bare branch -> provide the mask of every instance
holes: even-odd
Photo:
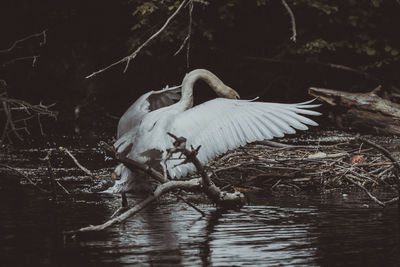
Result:
[[[54,178],[53,170],[52,166],[51,161],[52,150],[49,150],[45,158],[40,158],[40,160],[46,162],[48,167],[48,172],[51,184],[52,194],[53,201],[55,201],[57,196],[56,195],[55,185],[57,184],[65,193],[69,195],[70,193],[63,185]]]
[[[292,36],[289,38],[294,42],[296,42],[296,34],[297,36],[296,28],[296,24],[294,14],[293,12],[287,3],[286,0],[281,0],[281,1],[283,5],[286,9],[289,14],[291,21],[292,32]]]
[[[4,125],[2,136],[0,140],[0,144],[4,143],[7,138],[12,143],[10,135],[11,134],[15,135],[19,140],[23,140],[22,136],[20,135],[20,131],[24,131],[29,134],[29,131],[27,127],[27,121],[30,120],[36,116],[38,120],[41,131],[43,133],[40,121],[40,116],[47,116],[56,119],[58,113],[48,109],[54,105],[54,104],[46,106],[41,103],[37,105],[33,105],[29,103],[22,100],[9,98],[7,94],[6,90],[3,85],[4,92],[0,94],[0,100],[2,104],[3,109],[0,110],[4,112],[7,119]],[[15,115],[19,115],[20,119],[14,119],[13,112],[20,112]],[[23,112],[28,115],[19,114],[19,113]]]
[[[68,156],[72,157],[71,158],[78,167],[85,173],[93,179],[97,179],[95,175],[82,165],[79,162],[75,157],[67,148],[61,147],[60,146],[59,150],[65,152]]]
[[[35,63],[36,65],[38,58],[41,56],[39,55],[34,55],[32,56],[28,56],[15,58],[8,61],[2,64],[3,68],[4,67],[11,64],[16,62],[19,61],[28,60],[32,60],[32,67],[35,67]]]
[[[40,41],[40,46],[44,45],[46,42],[47,38],[46,33],[47,29],[46,29],[42,31],[43,32],[33,34],[25,37],[16,41],[7,49],[0,50],[0,53],[7,53],[13,50],[18,44],[28,40],[32,38],[39,37],[43,36],[41,37],[43,38],[41,42]]]
[[[19,170],[10,166],[3,164],[0,163],[0,166],[7,168],[17,173],[24,178],[32,185],[36,188],[43,193],[47,194],[51,193],[50,192],[44,189],[39,186],[29,178],[29,177]]]
[[[398,180],[399,179],[400,179],[398,176],[398,172],[400,172],[400,165],[398,161],[394,158],[388,150],[381,146],[371,141],[361,137],[359,137],[359,140],[368,144],[371,146],[375,147],[377,149],[392,162],[395,167],[397,171],[396,175]]]
[[[223,208],[236,208],[244,205],[244,196],[239,192],[229,193],[221,191],[218,187],[213,184],[208,176],[205,172],[203,167],[196,156],[198,149],[190,151],[185,148],[186,144],[186,139],[183,137],[176,137],[175,135],[168,133],[171,136],[176,140],[174,143],[174,148],[168,152],[174,154],[172,153],[182,152],[187,158],[191,162],[195,165],[199,174],[201,174],[202,178],[196,178],[185,181],[172,181],[166,180],[162,174],[148,166],[138,162],[128,159],[124,156],[119,154],[113,147],[103,142],[100,144],[109,152],[114,153],[114,157],[122,163],[127,164],[127,168],[138,169],[147,173],[154,179],[165,182],[157,186],[153,194],[123,213],[116,217],[109,220],[103,224],[81,228],[77,230],[63,232],[68,235],[74,235],[78,233],[93,231],[101,231],[113,225],[124,221],[141,210],[164,194],[177,189],[187,191],[196,192],[203,191],[210,199]]]
[[[202,217],[206,216],[206,214],[194,205],[182,197],[177,194],[174,195],[178,198],[178,199],[182,201],[191,207],[202,215]]]
[[[186,58],[187,68],[189,68],[189,64],[190,46],[190,40],[192,29],[192,20],[193,4],[193,0],[191,0],[189,3],[189,19],[188,32],[179,49],[175,52],[174,56],[175,56],[180,53],[183,48],[184,48],[186,44],[187,46]]]
[[[12,131],[19,140],[23,140],[21,136],[19,134],[15,126],[10,109],[9,110],[8,104],[4,99],[2,102],[5,114],[6,114],[7,119],[6,126],[10,126]],[[7,128],[8,127],[5,127],[4,132],[6,132]]]
[[[377,149],[386,157],[391,161],[395,169],[395,171],[393,172],[396,178],[398,195],[398,200],[400,197],[400,179],[399,175],[400,171],[400,166],[399,162],[395,159],[389,151],[383,147],[373,142],[361,137],[359,137],[359,140],[366,143],[371,146]],[[399,210],[400,208],[400,202],[399,204]]]
[[[363,190],[370,198],[372,200],[377,204],[381,206],[381,207],[385,207],[386,205],[386,204],[378,199],[367,190],[364,186],[350,178],[346,176],[345,177],[346,179]]]
[[[127,71],[130,61],[134,59],[140,51],[154,39],[161,33],[164,31],[171,21],[181,10],[190,0],[183,0],[179,6],[171,16],[169,17],[161,28],[149,38],[141,45],[131,54],[125,57],[120,60],[115,62],[110,65],[91,74],[87,76],[86,77],[86,78],[90,78],[95,76],[100,73],[105,71],[119,64],[127,62],[126,63],[126,65],[124,69],[124,73]]]
[[[77,230],[69,231],[64,232],[64,234],[71,235],[84,232],[99,231],[103,230],[111,226],[124,221],[140,211],[162,195],[166,193],[175,189],[181,189],[189,191],[193,191],[194,190],[198,191],[200,187],[201,179],[192,179],[188,181],[170,181],[158,186],[154,193],[125,212],[118,216],[102,224],[98,225],[93,225],[86,227],[81,228]]]

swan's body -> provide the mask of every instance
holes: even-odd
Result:
[[[258,102],[243,100],[218,98],[193,107],[193,85],[199,79],[205,80],[219,95],[223,96],[225,91],[234,90],[224,84],[213,74],[206,70],[194,70],[185,76],[182,85],[182,97],[177,103],[154,110],[143,115],[140,122],[135,124],[136,126],[124,134],[114,145],[121,152],[125,152],[129,158],[148,164],[157,169],[161,169],[160,161],[166,156],[166,150],[173,147],[173,139],[166,133],[169,132],[177,136],[184,136],[187,140],[187,148],[201,146],[198,156],[201,163],[206,164],[219,155],[228,151],[252,142],[281,137],[285,134],[295,133],[295,129],[302,130],[308,130],[307,124],[315,126],[318,124],[302,115],[320,115],[320,113],[307,109],[319,106],[307,102],[296,104],[285,104]],[[121,179],[107,192],[124,192],[132,189],[146,180],[143,173],[137,172],[133,173],[124,167],[121,171]],[[182,160],[171,160],[166,162],[166,168],[171,178],[177,179],[195,171],[194,165],[190,163],[177,166]]]
[[[144,94],[135,101],[122,116],[119,121],[118,125],[117,134],[117,140],[126,133],[131,130],[137,127],[140,123],[143,117],[148,113],[163,107],[171,105],[177,102],[180,98],[181,86],[177,86],[171,88],[167,87],[161,90],[157,91],[151,91]]]

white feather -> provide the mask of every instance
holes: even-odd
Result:
[[[213,74],[205,70],[195,70],[185,76],[182,85],[182,96],[180,101],[171,105],[166,105],[167,101],[161,99],[151,92],[138,99],[124,115],[121,121],[129,122],[132,126],[130,130],[124,132],[114,145],[120,152],[126,152],[129,158],[145,163],[162,161],[161,157],[165,157],[167,149],[172,148],[174,140],[167,133],[169,132],[179,137],[181,136],[187,139],[186,145],[189,150],[192,146],[196,148],[201,145],[198,156],[201,163],[206,164],[218,156],[228,151],[255,141],[260,141],[295,133],[298,130],[306,130],[308,125],[316,126],[318,124],[303,115],[317,116],[321,114],[311,109],[320,105],[310,104],[313,100],[295,104],[283,104],[219,98],[209,101],[192,108],[192,93],[194,82],[199,78],[203,79],[218,93],[224,96],[224,89],[228,98],[234,98],[238,96],[234,90],[224,84]],[[179,178],[195,171],[195,166],[191,163],[180,165],[184,159],[168,160],[164,166],[152,166],[156,167],[165,167],[171,178]],[[121,186],[128,186],[110,191],[115,192],[129,191],[136,173],[132,173],[126,168],[122,168]],[[172,89],[168,88],[156,92],[161,96],[163,92],[168,94]],[[148,109],[152,104],[155,110]],[[164,95],[169,99],[172,99],[168,95]],[[159,159],[153,158],[159,155]]]

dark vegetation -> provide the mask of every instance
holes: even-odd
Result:
[[[7,97],[24,100],[33,104],[57,104],[51,109],[59,112],[58,121],[47,120],[44,131],[48,134],[55,132],[73,134],[76,123],[84,135],[101,131],[114,132],[116,122],[108,115],[120,116],[137,96],[149,90],[159,89],[167,84],[174,85],[180,82],[186,71],[196,68],[206,68],[216,73],[245,98],[260,96],[263,101],[299,101],[307,98],[306,90],[311,86],[337,89],[354,92],[367,92],[381,84],[384,91],[397,91],[400,82],[398,73],[400,52],[400,40],[398,32],[400,5],[398,1],[343,1],[305,0],[287,1],[295,17],[297,34],[295,43],[289,38],[293,35],[290,15],[280,1],[263,0],[251,1],[194,1],[188,63],[185,46],[178,55],[174,56],[187,35],[189,23],[189,7],[182,10],[160,36],[143,49],[123,73],[125,65],[121,64],[87,80],[86,76],[128,55],[160,28],[181,2],[172,0],[158,1],[129,0],[117,1],[52,1],[6,0],[1,3],[0,78],[2,82],[2,92],[7,91]],[[209,91],[199,89],[196,93],[202,100],[207,99]],[[13,43],[33,34],[38,35],[12,47]],[[40,133],[35,120],[30,131]],[[3,111],[1,121],[3,127],[5,120]],[[45,30],[46,36],[40,35]]]

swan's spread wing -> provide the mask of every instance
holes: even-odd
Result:
[[[143,95],[135,101],[121,117],[118,124],[117,138],[123,137],[122,136],[133,128],[137,127],[142,120],[143,116],[152,111],[163,107],[171,105],[178,101],[180,98],[181,86],[176,86],[171,88],[167,87],[161,90],[149,92]]]
[[[252,142],[284,136],[284,134],[291,134],[296,132],[296,130],[308,130],[307,125],[317,126],[317,123],[303,115],[320,115],[320,113],[309,109],[320,105],[310,104],[312,101],[296,104],[284,104],[260,102],[254,102],[243,100],[234,100],[218,98],[194,107],[184,112],[177,115],[169,130],[173,134],[187,138],[187,147],[193,146],[194,147],[201,145],[198,156],[199,160],[204,164],[209,162],[217,156],[228,151]],[[172,178],[173,177],[178,178],[194,171],[194,164],[188,164],[177,166],[178,161],[167,161],[167,167]]]

